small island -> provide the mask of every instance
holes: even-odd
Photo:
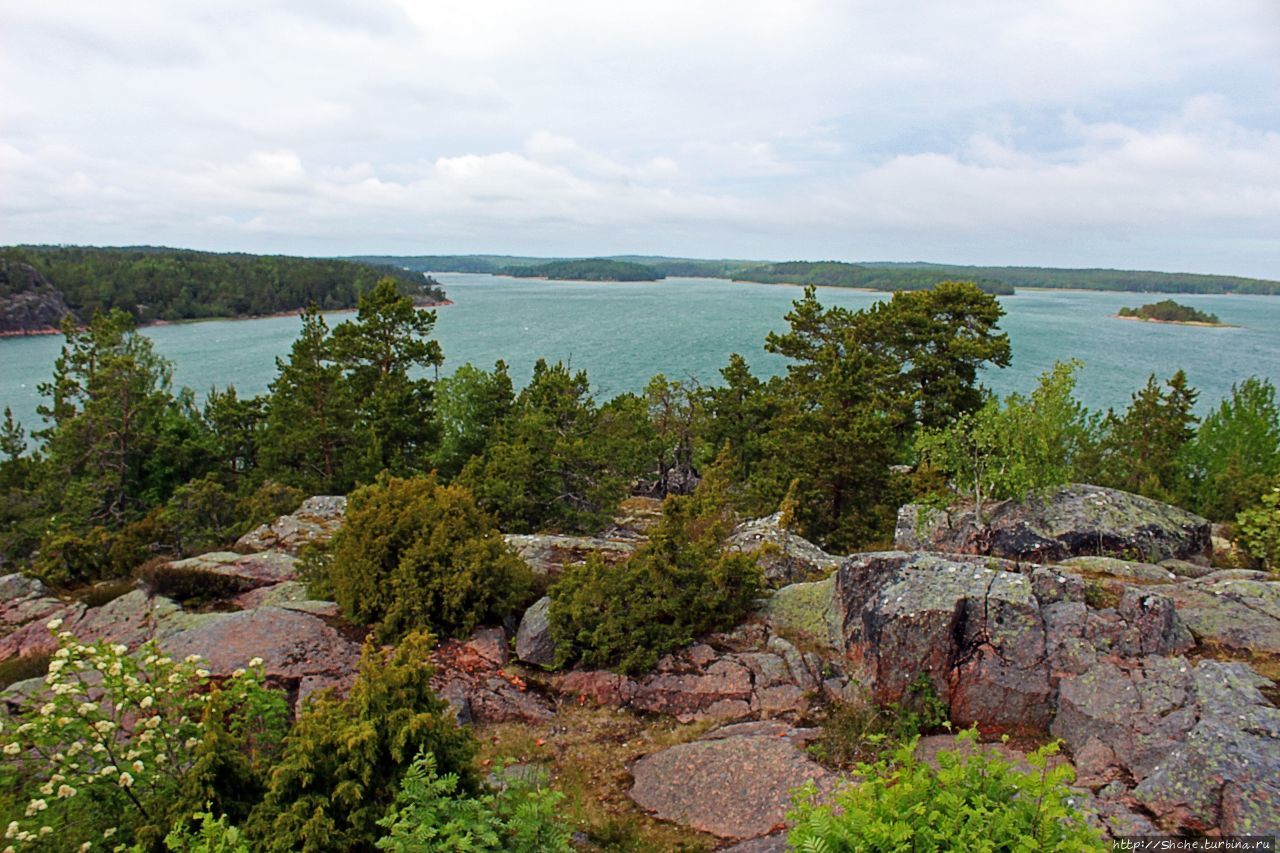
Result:
[[[1159,302],[1147,304],[1138,308],[1122,307],[1118,313],[1119,318],[1153,322],[1203,326],[1224,326],[1216,314],[1203,312],[1192,307],[1180,304],[1169,298]]]
[[[558,280],[605,281],[621,282],[656,281],[665,277],[661,272],[647,265],[633,262],[597,258],[559,261],[536,265],[512,267],[502,271],[503,274],[523,278],[542,278]]]

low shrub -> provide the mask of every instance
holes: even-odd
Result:
[[[427,753],[418,756],[404,777],[393,808],[379,823],[390,833],[377,841],[379,849],[403,853],[423,851],[495,851],[499,853],[569,853],[572,832],[558,813],[563,794],[517,779],[510,780],[496,793],[468,795],[459,790],[459,777],[455,774],[437,775],[435,756]]]
[[[1075,773],[1067,763],[1050,768],[1049,761],[1059,748],[1053,743],[1030,754],[1027,759],[1033,770],[1021,771],[995,753],[978,747],[976,729],[956,735],[957,750],[939,753],[937,770],[915,757],[916,739],[905,741],[887,758],[857,767],[861,780],[839,790],[830,802],[820,803],[818,789],[811,783],[798,790],[789,819],[788,846],[798,851],[1006,851],[1100,851],[1106,849],[1099,834],[1074,807],[1069,785]]]
[[[357,679],[345,700],[322,697],[303,712],[288,737],[265,796],[245,827],[253,849],[280,853],[370,850],[386,832],[379,823],[394,805],[402,780],[417,756],[430,754],[442,774],[455,774],[457,793],[468,795],[478,792],[478,780],[471,765],[476,746],[469,733],[454,722],[446,703],[432,692],[431,637],[422,633],[411,633],[393,650],[385,651],[371,640],[365,643]]]
[[[335,599],[350,620],[376,626],[379,637],[390,640],[411,630],[426,629],[440,636],[468,635],[478,624],[504,619],[530,602],[533,574],[526,564],[509,550],[491,518],[478,508],[469,490],[457,485],[441,486],[434,475],[405,479],[385,476],[351,494],[343,526],[332,541],[327,574]]]
[[[912,681],[901,701],[885,705],[877,704],[868,696],[858,701],[837,703],[830,708],[821,726],[821,734],[808,747],[809,753],[822,763],[841,769],[849,769],[859,763],[871,761],[911,739],[950,728],[947,705],[938,697],[928,677],[922,674]]]
[[[669,496],[663,504],[663,517],[648,541],[628,559],[612,567],[596,557],[568,569],[550,590],[549,628],[556,644],[558,666],[577,661],[596,667],[612,667],[621,672],[634,674],[650,670],[662,655],[692,642],[698,634],[730,628],[749,612],[763,585],[755,554],[725,553],[720,546],[732,529],[733,516],[728,507],[727,484],[713,468],[690,497]]]
[[[1266,569],[1273,572],[1280,571],[1280,481],[1276,486],[1260,497],[1257,505],[1241,512],[1237,517],[1237,525],[1239,542],[1250,555],[1261,562]]]

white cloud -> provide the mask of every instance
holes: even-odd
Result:
[[[113,5],[67,0],[0,8],[0,233],[5,241],[165,243],[214,248],[328,253],[497,251],[589,254],[624,251],[740,256],[886,258],[1196,268],[1280,277],[1280,248],[1264,237],[1280,232],[1280,10],[1268,1],[1129,0],[939,4],[785,2],[632,3],[415,0],[234,0],[214,6],[133,0]]]

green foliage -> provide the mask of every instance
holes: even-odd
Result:
[[[922,673],[910,683],[901,701],[884,705],[877,704],[866,696],[857,701],[839,703],[830,709],[821,727],[821,734],[808,748],[809,753],[821,762],[842,770],[851,770],[857,763],[874,760],[903,743],[919,736],[950,728],[948,707],[937,695],[929,678]]]
[[[162,656],[152,644],[131,656],[124,645],[82,644],[66,631],[57,634],[58,647],[49,664],[45,687],[1,734],[4,788],[22,794],[17,813],[0,816],[11,828],[9,838],[24,846],[38,846],[46,835],[56,839],[61,849],[87,842],[156,845],[179,816],[190,814],[194,802],[208,802],[229,813],[247,814],[242,798],[252,795],[282,740],[287,712],[283,694],[265,688],[260,659],[219,684],[213,681],[196,656],[180,662]],[[52,620],[49,629],[57,632],[61,620]]]
[[[517,397],[512,415],[500,424],[485,452],[468,463],[457,480],[471,489],[480,505],[497,517],[506,532],[565,531],[595,531],[602,528],[627,492],[630,479],[635,475],[636,419],[633,410],[622,406],[601,410],[591,396],[586,372],[572,372],[562,362],[551,366],[541,359],[535,365],[531,382]]]
[[[1280,479],[1277,479],[1275,486],[1259,498],[1257,505],[1243,511],[1237,517],[1238,538],[1245,550],[1264,565],[1269,571],[1280,571]]]
[[[1251,377],[1238,385],[1233,385],[1230,396],[1202,420],[1184,455],[1189,466],[1192,485],[1192,505],[1196,512],[1215,520],[1230,520],[1253,503],[1280,472],[1280,409],[1277,405],[1275,388],[1270,380]]]
[[[732,529],[733,517],[728,505],[727,457],[711,468],[691,496],[669,496],[663,505],[663,518],[648,540],[632,557],[613,567],[593,556],[582,564],[570,566],[551,589],[550,632],[556,643],[559,666],[577,659],[590,666],[609,666],[627,674],[649,671],[661,656],[691,642],[699,634],[732,626],[745,616],[763,584],[755,555],[721,552],[721,543]]]
[[[470,493],[460,485],[441,486],[433,475],[409,479],[382,476],[375,484],[358,489],[351,494],[343,526],[333,538],[328,576],[336,599],[348,618],[358,624],[376,624],[380,635],[389,639],[412,630],[427,629],[444,636],[466,635],[481,623],[498,621],[528,603],[533,578],[527,565],[510,551],[490,518],[477,507]]]
[[[459,791],[459,777],[455,774],[437,775],[435,757],[429,753],[418,756],[405,775],[393,807],[379,823],[390,832],[378,841],[379,849],[405,853],[421,851],[500,851],[504,853],[566,853],[574,849],[570,844],[571,831],[557,813],[563,794],[516,780],[509,782],[496,793],[468,795]]]
[[[0,258],[31,264],[64,294],[70,307],[82,316],[117,309],[130,313],[137,321],[264,315],[295,310],[312,303],[325,310],[349,308],[381,278],[392,277],[403,293],[423,299],[443,299],[438,283],[400,268],[329,259],[213,253],[150,247],[115,248],[23,246],[0,248]]]
[[[164,839],[166,849],[175,853],[251,853],[249,846],[240,830],[229,824],[226,814],[215,819],[210,811],[195,812],[191,819],[200,826],[197,831],[186,825],[176,826]]]
[[[399,475],[427,471],[435,441],[435,421],[432,415],[434,381],[426,378],[412,378],[410,373],[423,368],[438,368],[444,358],[437,342],[428,338],[436,321],[434,313],[417,310],[409,297],[400,295],[393,279],[383,279],[361,297],[356,318],[339,324],[332,332],[313,305],[302,316],[302,333],[293,345],[288,362],[278,360],[279,375],[271,387],[264,432],[260,440],[262,461],[271,475],[313,493],[344,493],[358,482],[370,482],[383,469]]]
[[[1170,299],[1153,303],[1145,304],[1138,308],[1122,307],[1118,312],[1120,316],[1167,322],[1173,322],[1219,324],[1220,322],[1216,314],[1202,312],[1192,307],[1180,304]]]
[[[310,853],[371,850],[385,833],[379,822],[394,804],[403,777],[417,755],[431,754],[441,774],[458,776],[458,791],[469,794],[477,791],[477,780],[471,767],[475,743],[451,718],[447,704],[433,693],[430,683],[434,671],[428,662],[432,644],[428,634],[414,633],[405,637],[394,650],[384,652],[370,640],[366,642],[357,679],[345,701],[324,697],[312,703],[299,718],[286,741],[284,753],[272,774],[266,795],[245,826],[254,849],[279,853]]]
[[[943,429],[923,430],[916,438],[916,450],[921,463],[948,473],[957,491],[973,501],[978,524],[986,524],[984,504],[989,499],[1020,499],[1033,490],[1070,482],[1077,458],[1087,450],[1091,440],[1091,424],[1085,409],[1074,399],[1075,373],[1081,366],[1081,362],[1060,363],[1040,377],[1037,387],[1028,398],[1014,393],[1003,404],[991,397],[979,410],[965,414]]]
[[[978,747],[976,729],[957,735],[957,751],[939,753],[937,770],[915,758],[916,739],[909,740],[896,749],[890,758],[859,766],[860,782],[851,783],[838,792],[831,803],[819,804],[817,787],[811,783],[798,791],[789,819],[788,845],[798,851],[952,851],[1064,851],[1105,850],[1102,839],[1073,808],[1069,786],[1075,775],[1068,764],[1050,768],[1049,759],[1058,751],[1057,743],[1043,747],[1027,756],[1032,772],[1018,770],[996,754]]]
[[[504,274],[524,278],[537,277],[558,280],[606,281],[654,281],[664,278],[663,274],[649,266],[638,263],[596,258],[578,260],[560,261],[528,266],[517,266],[504,269]]]
[[[850,287],[897,292],[929,290],[956,276],[951,270],[929,266],[896,268],[832,261],[815,262],[790,261],[755,266],[734,272],[734,277],[740,280],[757,282]],[[1010,285],[989,276],[975,280],[975,285],[985,292],[995,294],[1012,294],[1015,289]],[[965,271],[958,274],[964,279],[973,281],[973,273]]]
[[[467,364],[462,365],[451,376],[440,380],[436,400],[436,415],[440,440],[432,456],[432,463],[443,480],[448,481],[457,476],[470,459],[480,455],[491,441],[498,427],[512,412],[515,396],[505,362],[499,360],[491,373]]]
[[[1122,416],[1110,411],[1101,426],[1096,470],[1086,471],[1087,481],[1132,492],[1173,504],[1185,503],[1189,490],[1188,473],[1185,461],[1188,444],[1194,436],[1196,420],[1193,409],[1198,394],[1188,383],[1185,373],[1179,369],[1161,388],[1154,375],[1150,376],[1147,385],[1134,394],[1130,405]]]

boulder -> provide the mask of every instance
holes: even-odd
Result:
[[[754,733],[749,729],[739,733],[709,737],[689,743],[678,745],[641,758],[632,768],[634,783],[629,794],[640,807],[660,818],[734,841],[770,836],[783,828],[792,789],[811,781],[827,792],[834,787],[834,776],[799,749],[792,739],[774,732]],[[768,846],[753,849],[776,849]]]
[[[237,550],[244,552],[256,552],[277,549],[296,556],[300,548],[307,543],[327,541],[340,527],[344,518],[347,501],[346,496],[314,496],[306,499],[295,513],[279,517],[269,524],[262,525],[239,539],[236,544]]]
[[[745,522],[737,526],[725,544],[725,550],[743,553],[759,552],[758,561],[768,585],[778,587],[798,582],[813,581],[826,577],[840,564],[840,558],[828,554],[804,538],[786,529],[780,524],[781,512],[766,517]]]
[[[894,544],[903,549],[988,554],[1016,560],[1054,562],[1080,555],[1101,555],[1156,562],[1172,558],[1207,564],[1211,553],[1209,521],[1178,508],[1126,492],[1092,485],[1072,484],[1021,500],[991,503],[986,526],[977,526],[972,509],[964,508],[940,511],[913,504],[900,508]]]
[[[304,612],[325,618],[337,618],[340,614],[340,610],[336,602],[310,599],[306,584],[299,581],[285,581],[278,584],[253,589],[232,598],[230,603],[243,610],[250,610],[267,606],[272,606]]]
[[[1270,683],[1243,664],[1203,660],[1193,665],[1184,658],[1154,656],[1125,662],[1100,661],[1083,674],[1061,680],[1059,707],[1051,732],[1065,741],[1072,754],[1091,757],[1091,774],[1108,773],[1128,780],[1120,788],[1133,788],[1129,796],[1143,807],[1167,833],[1273,834],[1280,828],[1280,711],[1266,700],[1258,688]]]
[[[808,642],[833,650],[842,649],[840,610],[835,597],[835,575],[821,581],[794,583],[777,590],[763,602],[760,613],[773,631],[797,637],[802,637]]]
[[[629,557],[636,549],[635,543],[594,537],[582,537],[574,536],[505,534],[504,538],[510,548],[526,562],[535,575],[553,578],[558,577],[568,565],[584,562],[590,556],[596,555],[609,564],[615,564]]]
[[[551,639],[548,616],[551,599],[545,595],[528,608],[523,615],[516,634],[515,649],[516,657],[521,661],[538,666],[550,667],[555,664],[556,656],[555,642]]]
[[[57,611],[65,607],[64,603],[60,600],[39,580],[19,574],[10,574],[0,577],[0,632],[25,625],[38,620],[47,620]]]
[[[175,658],[198,654],[213,674],[224,677],[254,658],[262,658],[267,676],[299,692],[299,699],[317,689],[331,687],[341,692],[348,688],[356,674],[361,647],[314,615],[284,608],[267,606],[253,610],[227,613],[205,614],[198,624],[160,638],[160,647]]]
[[[147,569],[143,576],[145,582],[160,591],[177,584],[184,589],[207,589],[217,596],[224,591],[241,592],[297,579],[297,557],[287,552],[273,549],[244,555],[232,552],[211,552],[185,559],[173,561]]]

